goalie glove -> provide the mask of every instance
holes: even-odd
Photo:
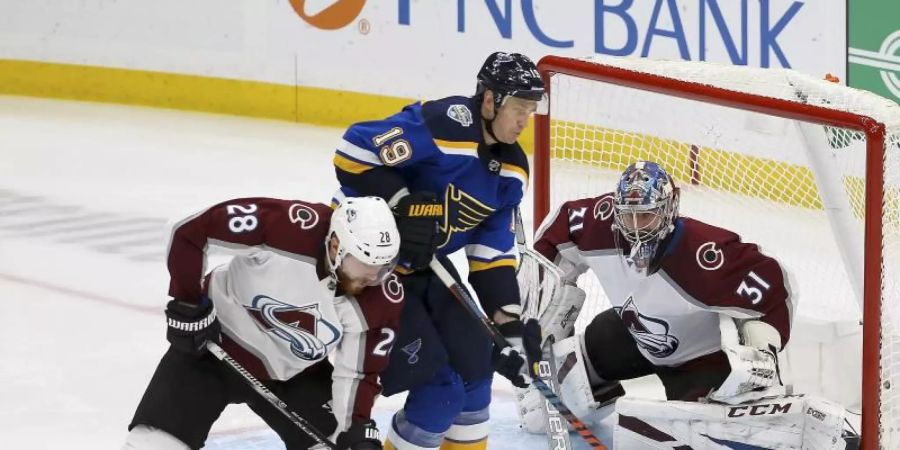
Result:
[[[569,284],[564,284],[557,292],[551,302],[544,310],[539,319],[539,321],[545,337],[553,336],[555,342],[559,342],[573,335],[575,323],[581,310],[586,297],[585,291],[575,285]]]
[[[777,355],[780,338],[777,331],[769,325],[758,321],[746,322],[743,326],[744,342],[751,345],[741,345],[737,328],[732,318],[722,315],[720,319],[720,330],[722,338],[722,349],[729,361],[731,372],[719,388],[710,393],[708,400],[730,404],[737,404],[755,400],[765,397],[785,395],[785,391],[780,378]]]

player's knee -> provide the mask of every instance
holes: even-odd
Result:
[[[466,386],[458,372],[446,365],[427,385],[411,390],[407,398],[404,410],[411,423],[422,429],[432,432],[442,433],[447,431],[457,416],[466,407],[467,397]]]
[[[384,445],[384,450],[436,450],[440,448],[445,432],[432,432],[424,429],[408,420],[407,415],[403,409],[393,416],[390,430],[388,432]]]
[[[440,447],[445,435],[466,405],[467,399],[466,387],[460,375],[447,365],[438,372],[428,384],[411,390],[403,409],[394,416],[385,447],[400,450],[436,449]]]
[[[486,449],[489,430],[489,406],[479,410],[461,412],[447,432],[441,447],[442,450],[481,450]]]
[[[466,403],[463,409],[455,419],[446,434],[441,446],[441,450],[486,450],[489,430],[489,416],[491,378],[466,383]]]
[[[136,425],[128,434],[122,450],[189,450],[190,447],[177,438],[166,432],[157,428],[144,425]]]

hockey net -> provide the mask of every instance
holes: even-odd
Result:
[[[619,173],[637,159],[656,161],[669,171],[681,188],[681,214],[738,232],[746,242],[758,243],[763,252],[778,259],[791,276],[795,306],[792,342],[804,328],[798,323],[826,325],[807,328],[827,335],[819,341],[841,341],[828,336],[858,335],[848,360],[861,375],[840,374],[841,367],[816,367],[816,371],[833,371],[834,383],[851,384],[861,401],[864,448],[900,449],[900,211],[900,106],[870,93],[785,70],[747,68],[706,63],[607,58],[581,60],[549,56],[538,65],[550,88],[550,112],[537,116],[534,168],[534,227],[566,200],[596,196],[613,190]],[[575,327],[580,330],[610,303],[590,273],[578,280],[589,297]],[[817,352],[839,351],[840,347],[819,346]]]

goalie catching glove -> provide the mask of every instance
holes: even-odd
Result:
[[[400,247],[399,260],[411,269],[420,269],[426,267],[431,261],[441,236],[439,222],[443,217],[443,205],[432,192],[414,192],[399,199],[393,209],[401,242]]]
[[[720,330],[722,341],[722,349],[728,359],[731,369],[730,374],[718,389],[714,390],[708,397],[712,401],[730,404],[738,404],[767,397],[784,395],[785,391],[780,378],[777,355],[780,348],[780,334],[770,325],[757,320],[742,323],[740,335],[733,319],[723,314],[720,318]]]
[[[520,319],[520,307],[516,305],[508,305],[501,308],[504,314],[515,319],[496,326],[498,330],[506,338],[510,345],[503,348],[494,347],[493,364],[495,371],[511,381],[515,387],[525,388],[530,385],[534,371],[533,365],[541,359],[541,343],[542,339],[541,328],[537,320],[531,319],[523,323]]]

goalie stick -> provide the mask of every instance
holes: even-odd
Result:
[[[530,279],[526,280],[527,293],[522,293],[523,299],[523,317],[527,315],[536,319],[541,316],[541,298],[554,298],[556,289],[560,286],[561,274],[560,270],[534,250],[528,247],[520,209],[515,210],[516,240],[520,258],[520,264],[516,274]],[[560,413],[545,396],[544,407],[549,448],[571,450],[572,446],[567,426]],[[548,385],[553,393],[559,395],[558,374],[552,347],[554,338],[550,336],[544,344],[542,351],[542,360],[537,362],[536,375]],[[535,273],[529,273],[533,263],[537,268]]]
[[[224,362],[239,375],[255,391],[306,434],[313,438],[320,445],[316,448],[325,448],[336,450],[337,446],[332,442],[325,435],[306,420],[288,409],[288,405],[279,398],[235,360],[217,344],[213,342],[207,342],[207,349],[218,359]]]
[[[492,338],[497,346],[503,348],[510,347],[510,343],[506,339],[495,327],[468,292],[450,274],[437,258],[433,258],[429,266],[453,295],[472,316],[481,322]],[[558,395],[554,393],[547,383],[536,377],[532,377],[532,383],[551,404],[559,411],[578,433],[591,447],[603,450],[608,449],[590,430],[587,426],[564,405]]]

